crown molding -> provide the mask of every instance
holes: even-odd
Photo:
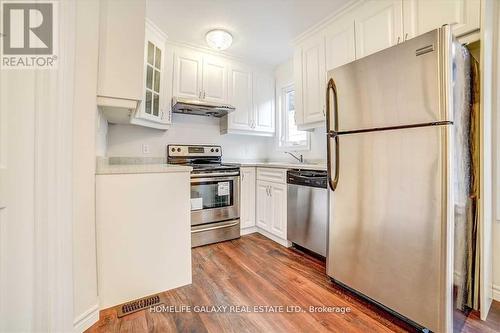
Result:
[[[168,37],[168,35],[161,30],[154,22],[147,18],[146,19],[146,27],[150,29],[160,36],[166,40]]]
[[[182,41],[174,40],[171,39],[167,40],[167,45],[176,47],[187,48],[196,51],[205,53],[216,57],[220,57],[248,65],[252,67],[268,71],[273,71],[277,66],[261,63],[249,60],[249,59],[233,55],[223,51],[215,51],[208,47]]]
[[[297,36],[292,40],[292,44],[295,45],[301,42],[305,39],[315,34],[343,15],[344,15],[356,7],[367,1],[367,0],[352,0],[346,4],[323,19]]]

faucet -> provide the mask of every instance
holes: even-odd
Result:
[[[284,153],[288,154],[301,163],[304,163],[303,155],[301,154],[298,155],[300,156],[297,156],[294,154],[290,152],[285,151]]]

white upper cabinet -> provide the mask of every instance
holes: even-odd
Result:
[[[392,46],[403,41],[402,0],[372,0],[363,4],[356,10],[355,21],[356,43],[356,58],[360,58]]]
[[[136,101],[136,104],[142,100],[143,92],[143,73],[146,5],[145,0],[131,1],[124,3],[119,1],[103,0],[100,4],[99,49],[99,61],[97,95],[101,97]]]
[[[263,73],[254,73],[253,78],[253,100],[255,120],[254,121],[254,127],[256,131],[274,133],[275,129],[275,114],[274,110],[275,82],[274,76]]]
[[[230,66],[228,78],[229,86],[228,90],[229,104],[235,107],[235,110],[226,117],[227,127],[233,130],[251,131],[253,128],[253,121],[252,74],[251,70],[245,66],[237,64],[233,64]]]
[[[403,0],[403,14],[404,18],[405,36],[407,33],[407,38],[411,38],[440,27],[445,24],[453,24],[453,31],[456,36],[461,36],[476,31],[480,29],[480,0]]]
[[[326,75],[325,52],[325,41],[322,35],[319,35],[315,38],[311,38],[305,41],[301,46],[301,90],[302,104],[295,107],[301,109],[302,117],[301,116],[302,124],[297,118],[297,125],[316,123],[324,123],[325,117],[325,102],[323,97],[325,88]]]
[[[348,63],[354,61],[356,58],[355,25],[354,20],[350,19],[334,23],[328,27],[325,33],[326,49],[326,71],[330,70]]]
[[[326,76],[327,71],[400,43],[446,24],[454,24],[453,31],[456,36],[466,36],[466,40],[471,41],[477,40],[480,26],[480,0],[365,0],[317,30],[308,34],[296,43],[294,50],[294,78],[296,94],[296,101],[295,119],[299,129],[306,130],[322,126],[324,122],[325,92]]]
[[[202,78],[203,56],[198,52],[182,48],[177,48],[174,52],[173,95],[176,97],[181,97],[193,99],[198,99],[202,97]]]
[[[142,120],[167,124],[171,124],[171,110],[169,105],[166,100],[165,74],[166,68],[165,57],[166,51],[165,47],[166,43],[166,36],[155,26],[147,20],[146,27],[144,53],[143,92],[142,101],[139,111],[131,121],[132,124],[139,124]]]
[[[97,104],[107,122],[119,124],[131,124],[167,130],[171,121],[171,111],[167,101],[169,99],[168,88],[165,84],[165,75],[171,75],[168,67],[172,65],[171,58],[166,59],[166,36],[156,27],[145,19],[145,1],[140,0],[122,2],[118,1],[102,0],[100,4],[100,28],[98,81],[97,94]]]
[[[208,101],[223,103],[227,103],[227,63],[221,59],[211,56],[204,56],[203,59],[202,82],[202,94],[201,98]]]
[[[190,49],[177,47],[175,50],[174,62],[173,93],[174,97],[179,97],[204,100],[219,103],[227,103],[227,62],[221,58],[195,51]]]
[[[234,62],[228,65],[228,103],[235,107],[235,111],[232,112],[227,116],[221,119],[221,134],[241,134],[263,136],[273,136],[275,131],[274,90],[275,81],[274,76],[270,73],[255,71],[250,67],[237,62]]]

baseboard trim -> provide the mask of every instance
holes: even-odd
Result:
[[[293,244],[292,243],[285,239],[283,239],[272,234],[256,226],[257,232],[270,239],[285,247],[289,247]]]
[[[492,288],[492,295],[494,300],[496,301],[500,301],[500,286],[496,285],[493,285]]]
[[[255,226],[251,226],[253,227],[242,228],[240,232],[241,235],[245,235],[257,232],[257,228]]]
[[[73,326],[73,332],[78,333],[84,332],[86,330],[99,320],[99,304],[95,304],[90,308],[77,317],[74,321]]]

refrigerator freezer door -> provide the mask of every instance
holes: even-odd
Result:
[[[335,127],[335,117],[330,113],[328,129],[341,132],[348,131],[428,123],[452,120],[446,99],[448,95],[451,69],[451,63],[448,58],[451,53],[451,36],[447,28],[441,28],[364,58],[337,68],[328,72],[328,80],[332,79],[337,89],[338,119],[337,127]]]
[[[335,191],[330,191],[329,247],[327,262],[327,273],[336,280],[435,332],[443,331],[446,305],[441,302],[448,302],[450,296],[443,286],[448,278],[446,264],[450,252],[446,247],[449,219],[448,205],[449,151],[447,143],[451,126],[444,125],[343,135],[338,137],[338,145],[330,138],[330,155],[335,156],[333,150],[338,149],[338,182]],[[335,164],[332,160],[331,170],[335,169]]]

